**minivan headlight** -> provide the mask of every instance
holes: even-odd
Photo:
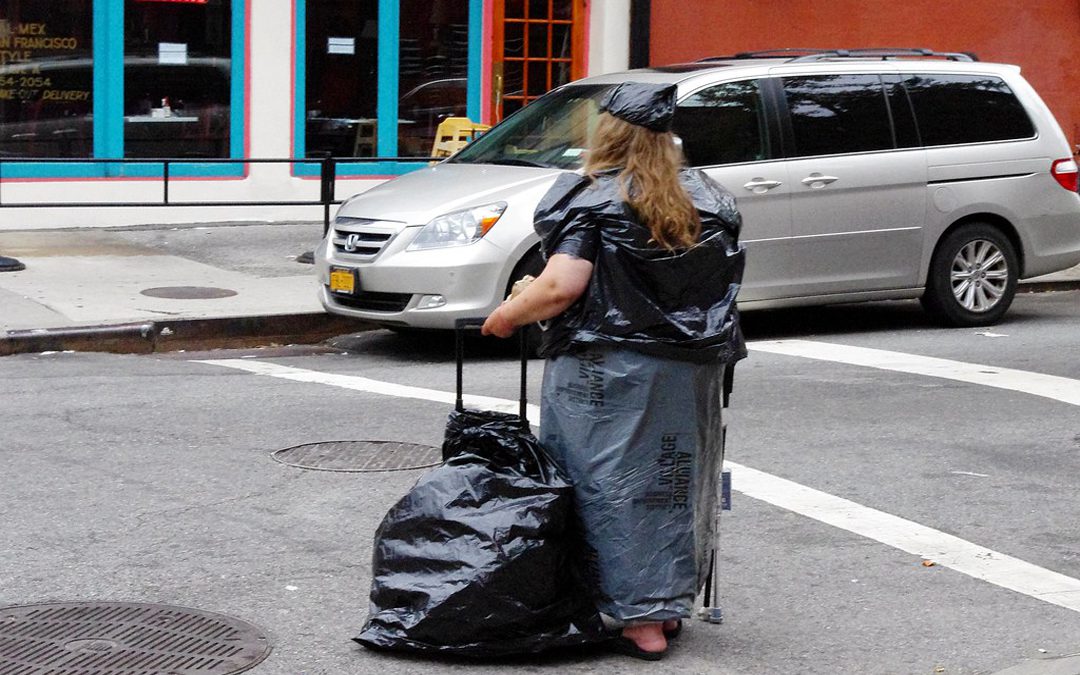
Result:
[[[426,224],[408,247],[409,251],[444,247],[468,245],[482,238],[500,218],[507,206],[505,202],[498,202],[440,215]]]

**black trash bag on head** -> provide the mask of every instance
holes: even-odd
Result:
[[[556,647],[577,645],[604,639],[602,623],[572,574],[571,560],[578,541],[571,529],[574,492],[519,416],[495,412],[456,409],[450,416],[443,448],[445,462],[425,475],[387,514],[376,532],[369,617],[356,641],[370,648],[445,653],[479,658],[536,652]]]

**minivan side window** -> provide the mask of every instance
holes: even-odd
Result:
[[[762,95],[757,80],[746,80],[719,84],[696,92],[678,104],[673,124],[673,132],[682,139],[684,153],[690,166],[712,166],[724,164],[759,161],[769,157],[767,124]]]
[[[875,74],[841,74],[823,76],[783,77],[783,87],[788,106],[794,140],[794,156],[814,156],[891,149],[895,147],[886,94],[880,77]]]
[[[886,89],[897,148],[914,148],[921,146],[914,114],[909,98],[902,82],[903,76],[896,74],[881,74]]]
[[[1034,128],[1022,105],[1011,90],[1001,78],[987,75],[941,74],[906,74],[905,86],[913,106],[924,146],[933,146],[1032,138],[1035,134]]]

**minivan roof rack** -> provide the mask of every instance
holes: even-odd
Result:
[[[955,61],[963,61],[967,62],[978,61],[977,55],[970,52],[936,52],[930,49],[920,48],[859,48],[857,49],[825,50],[793,58],[792,62],[814,61],[835,58],[879,58],[883,60],[899,57],[935,57]]]
[[[695,62],[705,62],[723,60],[734,60],[768,58],[783,58],[822,53],[828,52],[833,50],[815,49],[791,48],[773,49],[741,52],[731,55],[712,56],[700,59]]]
[[[933,57],[956,61],[965,61],[970,62],[979,60],[975,54],[970,52],[938,52],[924,48],[867,48],[845,49],[822,49],[782,48],[775,49],[741,52],[731,55],[706,57],[695,62],[701,63],[714,61],[771,58],[789,58],[791,62],[804,62],[843,58],[878,58],[885,60],[901,57]]]

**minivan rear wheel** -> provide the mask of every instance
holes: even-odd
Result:
[[[941,240],[931,262],[926,289],[922,299],[923,306],[936,321],[944,325],[959,327],[985,326],[998,322],[1008,309],[1015,295],[1018,281],[1019,267],[1016,251],[1009,239],[998,229],[986,223],[969,223],[951,232]]]

